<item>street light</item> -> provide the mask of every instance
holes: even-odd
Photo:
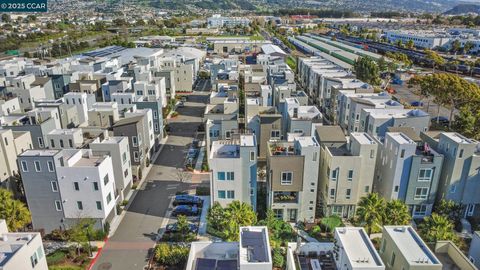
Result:
[[[86,224],[82,227],[86,230],[86,234],[88,243],[88,252],[90,258],[92,255],[90,240],[89,228],[89,224]]]

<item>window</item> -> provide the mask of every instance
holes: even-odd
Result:
[[[348,173],[347,181],[348,179],[348,181],[352,181],[353,177],[353,170],[349,170]]]
[[[55,200],[55,207],[56,211],[62,211],[62,205],[60,200]]]
[[[461,149],[459,153],[459,158],[462,158],[463,157],[464,149]]]
[[[335,189],[330,189],[330,199],[335,199]]]
[[[469,204],[467,207],[467,216],[473,216],[475,208],[475,204]]]
[[[55,146],[55,144],[53,139],[51,139],[50,141],[50,145],[53,149]]]
[[[106,198],[107,202],[107,204],[110,203],[110,202],[112,199],[111,193],[109,193]]]
[[[255,152],[254,151],[250,151],[250,161],[254,161],[255,159]]]
[[[36,171],[38,172],[42,171],[41,170],[40,162],[38,161],[34,161],[34,166]]]
[[[380,253],[383,253],[385,251],[386,245],[386,241],[384,240],[382,240],[381,246]]]
[[[371,150],[370,153],[370,158],[374,158],[375,156],[375,150]]]
[[[23,173],[24,172],[28,172],[28,168],[27,163],[26,161],[21,161],[21,165]]]
[[[234,197],[234,190],[228,190],[226,193],[228,199],[234,199],[235,195]]]
[[[414,211],[414,215],[417,216],[425,216],[427,211],[427,205],[423,205],[423,204],[421,205],[415,205]]]
[[[74,182],[74,189],[77,191],[79,191],[79,183],[78,182]]]
[[[40,148],[44,148],[44,142],[42,137],[39,137],[37,138],[38,142]]]
[[[124,163],[127,161],[127,154],[125,151],[122,155],[123,164]]]
[[[59,140],[60,143],[60,147],[63,148],[64,147],[64,143],[62,139]]]
[[[283,211],[284,213],[283,209],[273,209],[273,212],[276,219],[284,220],[283,219]]]
[[[127,177],[129,174],[128,169],[129,168],[125,169],[124,173],[124,177]]]
[[[428,187],[417,187],[415,191],[414,200],[418,200],[427,199],[428,195],[429,189]]]
[[[400,157],[403,158],[404,158],[405,154],[405,149],[402,149],[401,152]]]
[[[280,138],[280,131],[278,130],[272,130],[271,133],[271,138],[278,139]]]
[[[157,111],[153,111],[153,115],[154,119],[157,119],[158,117],[158,112]]]
[[[38,257],[36,252],[35,251],[31,257],[30,256],[31,264],[32,268],[36,268],[35,267],[38,263]]]
[[[225,174],[225,172],[218,172],[217,175],[217,180],[222,181],[224,181],[226,179]]]
[[[134,151],[133,155],[134,153],[134,161],[137,161],[138,163],[139,159],[139,156],[138,151]]]
[[[93,182],[93,187],[96,192],[97,190],[98,192],[99,188],[98,182]]]
[[[72,139],[69,139],[69,147],[72,148],[73,148],[73,143]]]
[[[51,181],[51,187],[53,192],[58,192],[58,185],[56,181]]]
[[[399,187],[397,184],[394,188],[394,192],[398,192],[399,191]]]
[[[292,183],[293,177],[293,173],[291,172],[282,172],[281,175],[281,185],[291,185]]]
[[[431,169],[420,169],[418,177],[418,181],[431,181],[433,173],[432,174],[433,170]]]
[[[455,193],[456,191],[456,185],[451,185],[450,188],[450,193]]]
[[[102,205],[100,201],[96,201],[96,204],[97,210],[102,210]]]
[[[364,191],[364,192],[368,193],[369,191],[369,186],[365,186]]]
[[[154,123],[154,128],[155,132],[158,132],[159,131],[159,127],[158,123]]]
[[[234,179],[234,172],[226,172],[226,180],[228,180],[233,181]]]
[[[54,172],[54,165],[52,161],[48,161],[47,164],[47,165],[49,172]]]
[[[350,199],[351,197],[351,189],[346,189],[346,199]]]
[[[338,177],[338,170],[336,169],[334,170],[332,170],[331,175],[331,179],[332,181],[336,181]]]
[[[107,173],[104,177],[103,181],[105,186],[106,185],[109,183],[109,178]]]
[[[392,254],[390,262],[390,265],[392,268],[395,262],[395,257],[396,257],[394,252],[392,252]]]
[[[77,206],[78,210],[83,210],[83,205],[82,201],[77,201]]]
[[[226,197],[226,192],[222,190],[219,190],[218,193],[218,198],[221,199],[225,199]]]
[[[138,145],[138,140],[136,136],[132,136],[132,143],[133,147],[137,147]]]
[[[313,161],[316,161],[317,159],[317,154],[319,153],[315,152],[313,154]]]

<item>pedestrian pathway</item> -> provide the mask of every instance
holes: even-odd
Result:
[[[203,204],[201,216],[200,217],[198,234],[202,236],[206,234],[207,232],[207,218],[208,210],[210,207],[210,196],[200,196],[203,200]]]
[[[205,147],[202,146],[200,149],[199,154],[197,158],[195,166],[194,171],[195,172],[197,173],[202,171],[202,166],[204,158],[205,152]]]

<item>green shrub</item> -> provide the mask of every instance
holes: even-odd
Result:
[[[172,245],[165,243],[161,243],[155,247],[154,254],[155,259],[159,264],[164,265],[171,265],[169,266],[178,265],[183,265],[187,261],[189,252],[189,248],[184,246],[176,245]]]
[[[209,196],[210,194],[210,187],[206,186],[200,186],[196,187],[196,195],[199,196]]]
[[[47,264],[49,265],[54,265],[62,263],[66,260],[67,255],[67,251],[63,250],[58,250],[46,256]]]
[[[128,200],[124,200],[121,202],[121,206],[126,206],[127,205],[129,201]]]
[[[285,262],[285,255],[283,254],[283,250],[280,248],[275,248],[272,250],[273,256],[272,254],[273,266],[276,267],[281,268],[283,269]]]

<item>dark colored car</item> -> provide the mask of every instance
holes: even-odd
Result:
[[[199,150],[194,148],[190,148],[187,153],[187,159],[195,159],[197,156],[199,152]]]
[[[165,232],[168,233],[174,233],[178,232],[178,223],[173,223],[175,224],[167,224]],[[193,233],[197,233],[198,231],[198,226],[192,223],[188,223],[189,231]]]
[[[409,104],[412,106],[417,107],[421,107],[423,106],[423,102],[419,101],[413,101]]]
[[[186,195],[181,194],[183,195],[179,195],[175,196],[175,198],[173,202],[173,206],[182,205],[191,205],[200,206],[203,204],[203,200],[199,197],[185,194]]]
[[[176,206],[171,215],[175,217],[179,215],[192,216],[198,215],[199,211],[198,207],[194,205],[193,206],[189,205],[180,205]]]
[[[440,124],[447,125],[449,124],[449,121],[447,117],[441,116],[437,116],[439,117],[435,117],[431,118],[431,122],[435,122],[436,124],[437,120]]]

